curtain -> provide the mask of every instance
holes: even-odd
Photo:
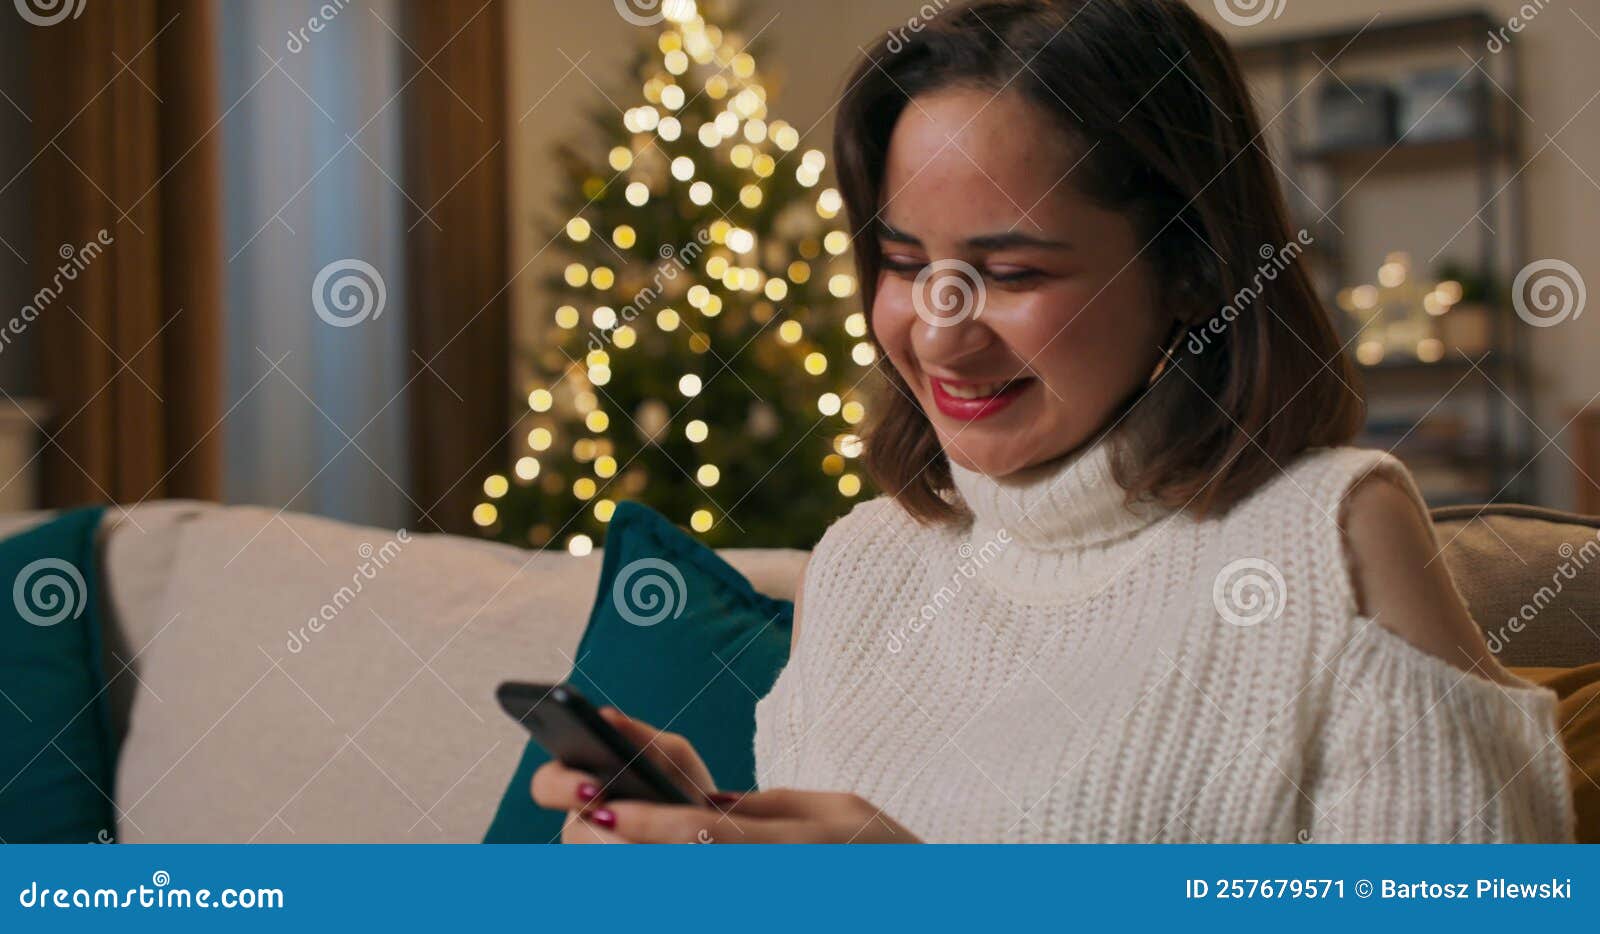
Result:
[[[77,17],[54,16],[33,25],[36,155],[24,179],[34,187],[37,293],[30,298],[39,322],[40,391],[52,409],[46,428],[42,495],[46,506],[170,497],[216,498],[220,480],[220,249],[218,237],[218,105],[211,0],[123,0],[84,6]]]
[[[411,347],[411,464],[419,527],[459,532],[472,531],[471,508],[481,497],[482,477],[504,469],[510,421],[510,349],[507,220],[505,8],[501,0],[407,0],[406,39],[416,56],[408,56],[405,90],[406,187],[409,192],[408,274]]]

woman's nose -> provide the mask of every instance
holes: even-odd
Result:
[[[918,318],[912,333],[913,344],[923,361],[950,364],[989,348],[998,338],[982,319],[988,299],[982,277],[973,266],[958,260],[941,260],[927,266],[913,284],[912,302]]]

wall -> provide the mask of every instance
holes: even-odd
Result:
[[[553,259],[543,252],[565,220],[549,216],[554,180],[541,169],[552,145],[583,133],[585,110],[609,95],[623,108],[636,102],[617,77],[637,41],[637,31],[607,3],[557,4],[549,0],[514,0],[510,15],[513,186],[508,199],[512,230],[513,306],[520,341],[526,346],[537,342],[535,323],[545,313],[537,282]],[[1530,157],[1523,172],[1529,215],[1529,258],[1556,257],[1576,265],[1594,289],[1600,289],[1600,239],[1590,231],[1600,212],[1600,106],[1592,95],[1600,95],[1600,3],[1587,0],[1573,6],[1550,1],[1513,39],[1523,59],[1523,105],[1533,122],[1525,128]],[[839,0],[823,4],[751,0],[748,28],[770,46],[757,65],[773,76],[774,113],[806,131],[801,147],[830,150],[831,108],[860,49],[887,28],[902,25],[924,5],[908,0]],[[1528,330],[1537,391],[1532,415],[1556,442],[1538,460],[1540,499],[1557,507],[1571,504],[1575,469],[1564,454],[1572,439],[1560,431],[1576,411],[1600,392],[1600,310],[1558,327]],[[1193,0],[1194,6],[1234,41],[1252,41],[1290,32],[1355,25],[1374,17],[1396,19],[1461,8],[1460,0],[1283,0],[1279,18],[1245,29],[1227,24],[1210,0]],[[1384,237],[1423,237],[1415,210],[1385,196],[1381,181],[1372,181],[1376,194],[1353,199],[1349,232],[1381,232]],[[1469,188],[1463,195],[1434,195],[1429,211],[1458,213],[1465,224],[1480,205]],[[1496,0],[1486,8],[1507,18],[1525,4]],[[1545,435],[1535,431],[1535,451],[1546,444]],[[1464,51],[1485,56],[1482,44]]]

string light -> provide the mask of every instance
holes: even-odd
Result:
[[[573,487],[573,493],[575,497],[581,500],[588,500],[594,497],[597,491],[597,484],[592,478],[586,477],[581,477],[574,482]]]
[[[567,236],[576,242],[585,241],[590,235],[591,227],[588,221],[580,217],[574,217],[567,222],[566,229]]]
[[[838,485],[838,489],[840,493],[848,497],[856,496],[861,491],[862,485],[859,476],[852,474],[845,474],[839,478]]]
[[[830,278],[829,285],[830,294],[837,298],[846,298],[853,294],[855,287],[855,281],[853,276],[846,274],[836,274]]]
[[[788,278],[797,284],[803,284],[807,282],[811,275],[811,268],[809,264],[801,260],[796,260],[791,262],[787,269],[787,274]]]
[[[862,403],[855,401],[845,402],[841,410],[841,414],[844,420],[849,424],[858,424],[864,417],[865,413],[865,409]]]
[[[696,205],[701,206],[709,204],[713,197],[713,189],[709,184],[703,181],[698,181],[690,186],[689,193],[690,200]]]
[[[586,426],[591,432],[598,433],[604,432],[609,426],[609,416],[602,410],[596,409],[586,414],[585,421]]]
[[[812,375],[820,375],[826,371],[828,363],[825,355],[819,352],[813,351],[806,356],[804,360],[804,368],[806,372]]]
[[[533,411],[542,413],[547,411],[553,406],[553,396],[548,389],[539,388],[530,392],[528,399],[529,408]]]
[[[593,540],[587,534],[576,534],[568,540],[567,549],[572,556],[583,557],[592,553],[593,547]]]
[[[817,404],[820,412],[825,416],[832,416],[838,413],[841,407],[841,399],[836,393],[830,392],[826,392],[819,396]]]
[[[692,514],[690,522],[691,527],[694,531],[703,533],[710,530],[714,524],[714,520],[710,511],[703,509],[699,509]]]
[[[664,332],[670,332],[676,329],[680,321],[680,317],[674,309],[669,308],[665,308],[657,313],[656,320],[658,328]]]
[[[528,439],[529,448],[536,451],[544,451],[550,448],[553,442],[553,436],[549,429],[542,427],[538,427],[529,432]]]
[[[633,163],[633,153],[627,148],[620,145],[610,150],[608,157],[608,161],[611,168],[619,172],[629,169]]]
[[[491,498],[500,498],[506,495],[509,489],[509,483],[506,477],[500,474],[493,474],[484,479],[483,487],[485,494]]]
[[[720,470],[715,465],[709,464],[704,464],[698,468],[696,478],[701,485],[708,488],[715,486],[720,478]]]
[[[574,329],[580,321],[580,315],[576,308],[570,305],[563,305],[556,310],[555,317],[555,324],[564,329]]]
[[[595,459],[594,466],[594,470],[597,476],[603,479],[607,479],[615,475],[618,469],[618,464],[615,458],[610,455],[603,455]]]
[[[791,319],[783,322],[779,325],[778,334],[780,340],[788,344],[795,344],[803,337],[803,328],[800,322]]]
[[[702,383],[700,378],[694,374],[686,374],[679,379],[678,388],[683,395],[691,398],[699,394],[702,388]]]
[[[773,301],[780,301],[788,295],[788,285],[785,280],[778,278],[772,278],[767,281],[764,290],[765,296]]]
[[[679,181],[687,181],[694,177],[695,171],[693,160],[686,156],[679,156],[672,160],[670,170],[673,177]]]
[[[867,323],[864,313],[856,312],[851,314],[846,318],[845,325],[846,333],[853,337],[864,337],[867,333]]]
[[[822,191],[818,198],[816,208],[818,214],[825,219],[833,219],[842,207],[842,197],[836,189],[829,188]]]
[[[630,205],[637,207],[643,206],[649,199],[649,188],[643,182],[632,182],[625,188],[625,198]]]
[[[612,335],[613,343],[620,349],[627,349],[633,346],[637,339],[637,332],[629,325],[622,325],[614,330]]]
[[[657,133],[663,140],[671,142],[677,140],[681,134],[682,127],[680,122],[677,118],[668,116],[662,119],[656,129]]]
[[[573,262],[564,269],[564,279],[569,286],[576,288],[583,286],[588,282],[589,275],[587,268],[580,263]]]
[[[685,104],[685,95],[683,89],[675,83],[662,88],[660,92],[660,103],[669,110],[678,110]]]
[[[541,465],[537,458],[530,456],[525,456],[518,459],[515,466],[515,473],[522,481],[530,481],[538,477]]]
[[[601,266],[595,268],[590,275],[591,284],[598,290],[609,290],[615,284],[615,273],[608,267]]]
[[[595,327],[602,330],[609,330],[617,325],[617,315],[614,309],[608,306],[597,306],[592,313],[591,319]]]
[[[708,436],[709,431],[707,423],[702,420],[696,419],[689,422],[685,428],[685,434],[689,441],[693,443],[699,443],[704,441]]]
[[[614,513],[616,505],[615,502],[609,499],[601,499],[595,502],[593,510],[595,516],[598,521],[605,523],[610,521]]]
[[[872,345],[865,342],[856,344],[852,349],[851,355],[854,362],[862,366],[869,366],[876,360],[876,352]]]
[[[849,248],[850,238],[844,231],[835,230],[830,232],[824,237],[823,244],[828,253],[835,255],[841,255]]]
[[[498,520],[498,509],[491,503],[480,503],[473,509],[472,518],[474,523],[481,527],[487,527],[492,525]]]
[[[630,225],[625,224],[615,227],[612,237],[614,245],[622,249],[628,249],[634,246],[636,242],[636,232]]]

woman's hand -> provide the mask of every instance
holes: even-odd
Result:
[[[532,797],[543,808],[568,811],[562,834],[564,843],[628,842],[606,829],[609,807],[605,802],[604,783],[597,777],[553,761],[540,767],[533,776]],[[642,721],[632,719],[613,707],[602,707],[600,715],[688,795],[708,800],[716,789],[711,774],[697,753],[683,736],[662,731]]]
[[[917,837],[859,796],[847,793],[777,789],[742,794],[718,793],[709,796],[713,808],[619,800],[580,818],[586,824],[602,823],[608,839],[634,843],[920,843]]]
[[[708,769],[684,736],[661,731],[607,706],[600,714],[684,790],[704,798],[705,805],[666,805],[637,801],[607,801],[600,779],[552,761],[535,772],[532,788],[533,799],[542,807],[568,811],[561,838],[567,843],[832,843],[863,842],[920,843],[915,836],[867,802],[852,794],[781,789],[743,794],[717,792]]]

